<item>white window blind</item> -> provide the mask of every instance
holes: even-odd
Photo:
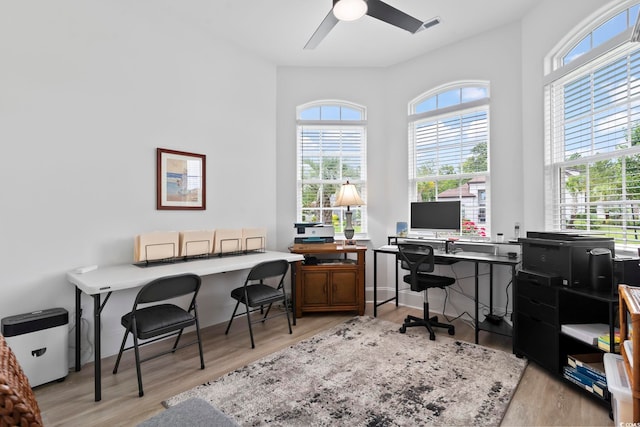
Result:
[[[598,56],[573,67],[572,71],[561,76],[546,86],[547,120],[545,185],[546,191],[546,228],[556,230],[578,230],[599,232],[614,238],[617,245],[630,246],[640,245],[640,51],[640,45],[626,42]]]
[[[488,85],[475,83],[473,85],[460,83],[426,93],[410,104],[409,129],[409,185],[410,201],[461,200],[462,233],[484,237],[490,236],[489,223],[490,213],[488,148],[489,142],[489,108]]]
[[[302,105],[298,110],[298,139],[297,222],[333,224],[337,233],[342,233],[345,219],[344,207],[334,207],[336,194],[341,186],[348,180],[355,185],[362,199],[366,202],[366,130],[365,109],[351,104],[328,103]],[[367,230],[366,205],[349,207],[353,214],[352,219],[357,238],[366,237]]]

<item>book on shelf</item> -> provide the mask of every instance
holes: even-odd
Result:
[[[606,384],[606,376],[603,359],[604,353],[589,353],[587,354],[583,354],[567,355],[567,362],[570,367],[574,368],[579,372],[595,380],[601,381]]]
[[[561,332],[594,346],[598,344],[598,337],[609,333],[609,325],[601,323],[591,323],[589,324],[565,324],[561,325]]]
[[[601,350],[609,352],[611,348],[610,343],[610,334],[605,334],[598,337],[597,345]],[[614,352],[620,353],[620,336],[619,331],[616,330],[615,335],[614,333],[615,338],[614,345]]]
[[[577,369],[570,366],[563,366],[563,377],[584,389],[604,399],[609,399],[609,392],[606,383],[592,378],[578,371]]]

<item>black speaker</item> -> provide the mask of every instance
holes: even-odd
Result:
[[[640,259],[637,258],[633,259],[620,259],[614,258],[613,264],[614,272],[614,293],[617,293],[618,284],[625,284],[633,286],[640,286]]]
[[[612,288],[613,280],[613,269],[612,258],[610,249],[604,248],[594,248],[589,251],[589,273],[590,283],[592,290],[610,292]]]

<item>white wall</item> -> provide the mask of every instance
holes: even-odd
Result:
[[[631,3],[631,1],[616,0],[609,2],[598,0],[566,0],[560,1],[544,0],[522,20],[522,46],[521,50],[522,64],[522,110],[523,114],[522,129],[522,157],[527,160],[522,163],[523,189],[525,196],[523,202],[524,230],[544,230],[544,185],[543,181],[544,165],[544,93],[543,88],[544,60],[569,33],[573,33],[588,17],[590,21],[598,17],[596,12],[623,3]]]
[[[12,2],[0,2],[0,140],[2,144],[0,238],[2,242],[0,284],[0,317],[53,307],[74,308],[73,287],[65,280],[66,271],[82,265],[103,265],[133,261],[133,235],[148,231],[263,226],[268,228],[267,245],[276,247],[276,214],[275,67],[176,19],[180,4],[150,7],[142,2]],[[203,211],[156,211],[155,149],[161,147],[207,155],[207,209]],[[200,312],[204,325],[226,321],[233,307],[228,292],[244,278],[239,273],[206,277],[202,292]],[[104,311],[103,355],[116,353],[123,331],[118,318],[131,305],[133,293],[112,296]],[[91,299],[84,296],[84,318],[92,319]]]

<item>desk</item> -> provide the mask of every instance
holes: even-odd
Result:
[[[156,278],[178,274],[191,273],[203,276],[247,269],[251,268],[260,262],[284,259],[291,263],[302,260],[304,256],[285,252],[272,252],[268,251],[238,255],[234,255],[156,265],[142,267],[131,264],[124,264],[104,267],[82,274],[71,272],[67,273],[67,280],[76,287],[75,300],[75,370],[80,371],[80,348],[81,296],[82,292],[92,297],[94,302],[94,367],[95,401],[101,401],[101,342],[100,338],[101,320],[101,313],[112,292],[140,287]],[[107,295],[101,303],[101,294]],[[296,273],[292,270],[292,279]]]
[[[436,264],[451,264],[464,261],[475,263],[475,343],[478,343],[479,330],[483,330],[502,335],[511,336],[511,327],[502,321],[498,324],[492,324],[486,320],[482,322],[478,321],[478,312],[479,302],[478,298],[479,278],[479,263],[488,264],[490,269],[490,286],[489,293],[490,297],[489,308],[491,314],[493,311],[493,265],[502,265],[511,267],[512,283],[515,283],[516,272],[516,268],[520,261],[519,258],[509,258],[505,255],[496,255],[488,253],[476,252],[465,252],[447,253],[439,250],[435,250]],[[398,274],[398,260],[397,258],[398,250],[396,245],[386,245],[374,250],[374,277],[373,281],[374,305],[374,317],[377,317],[377,307],[386,303],[394,301],[398,307],[398,293],[399,289]],[[377,256],[379,253],[384,254],[390,254],[396,256],[395,271],[395,296],[379,303],[377,300]]]

